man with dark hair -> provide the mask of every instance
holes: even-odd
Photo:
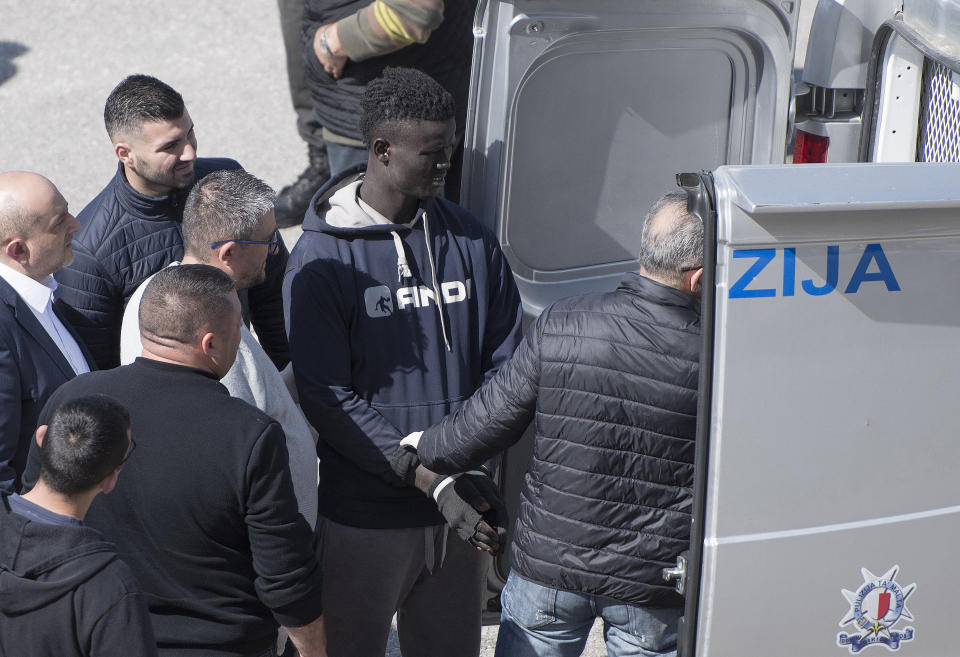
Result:
[[[687,211],[686,196],[680,191],[659,199],[643,222],[639,272],[630,274],[615,292],[590,294],[559,301],[543,312],[511,360],[456,412],[425,432],[404,438],[404,448],[438,473],[469,469],[516,443],[529,423],[535,419],[534,454],[525,477],[511,551],[512,569],[501,599],[503,608],[496,652],[499,657],[573,657],[580,655],[596,617],[602,617],[608,655],[674,655],[683,600],[660,575],[688,547],[690,533],[700,346],[699,298],[703,250],[703,223]]]
[[[456,104],[455,127],[457,138],[451,163],[451,174],[445,184],[445,197],[456,202],[459,196],[462,149],[458,144],[464,132],[473,43],[472,25],[477,5],[476,0],[449,2],[436,0],[307,0],[304,12],[304,42],[307,77],[313,99],[315,116],[322,127],[333,175],[367,160],[365,143],[356,123],[366,85],[381,75],[387,67],[411,67],[425,72],[452,94]]]
[[[230,276],[238,289],[244,289],[263,281],[268,253],[278,251],[280,243],[273,211],[274,192],[265,182],[242,170],[222,170],[210,174],[195,185],[187,198],[182,226],[185,252],[182,264],[206,264],[216,267]],[[286,383],[257,340],[245,326],[241,326],[241,341],[235,362],[221,381],[231,394],[255,406],[280,423],[285,435],[292,479],[300,511],[312,528],[316,525],[317,505],[317,463],[315,441],[305,418],[289,392]],[[141,297],[152,277],[145,280],[131,296],[124,313],[121,335],[121,364],[130,364],[141,353],[140,320]],[[175,261],[168,266],[181,264]]]
[[[74,264],[58,274],[62,299],[80,313],[77,328],[101,369],[119,365],[119,345],[122,314],[130,295],[144,279],[184,254],[180,226],[185,198],[195,181],[216,170],[240,168],[237,162],[227,159],[203,159],[196,156],[197,142],[191,118],[179,93],[158,79],[145,75],[132,75],[121,81],[108,97],[104,111],[105,125],[119,162],[114,178],[77,217],[83,228],[76,237]],[[249,305],[249,315],[265,349],[279,369],[288,362],[286,338],[283,330],[281,284],[288,253],[282,245],[277,254],[268,259],[268,278],[244,293],[242,302]]]
[[[403,435],[436,422],[454,409],[509,357],[520,338],[521,309],[517,287],[495,237],[461,207],[437,197],[444,183],[454,142],[454,110],[452,97],[428,76],[418,71],[391,69],[366,87],[362,122],[370,153],[365,178],[341,188],[327,201],[307,212],[303,235],[293,251],[283,287],[294,373],[303,410],[320,435],[321,477],[319,501],[323,537],[324,597],[332,654],[383,656],[393,614],[398,611],[399,640],[403,655],[476,655],[479,651],[481,602],[487,561],[481,551],[497,552],[506,521],[490,477],[476,470],[452,480],[413,466],[398,477],[390,467]]]
[[[113,396],[129,409],[133,434],[137,437],[137,457],[127,464],[128,472],[110,496],[94,501],[86,521],[116,543],[119,554],[130,566],[145,592],[161,655],[201,654],[260,657],[275,644],[278,623],[284,626],[301,655],[325,655],[321,603],[321,572],[314,553],[314,535],[296,508],[281,425],[242,400],[231,397],[219,381],[232,367],[240,340],[240,306],[231,277],[209,265],[187,264],[160,270],[146,288],[140,306],[142,356],[129,365],[80,377],[57,390],[41,417],[64,402],[96,390]],[[24,479],[31,482],[37,461],[34,450]]]
[[[0,491],[17,492],[39,412],[54,390],[69,379],[92,368],[93,361],[71,323],[74,319],[69,307],[54,296],[58,284],[52,275],[73,259],[73,236],[80,226],[68,209],[67,202],[51,182],[38,174],[26,172],[0,172]]]
[[[41,457],[40,476],[34,488],[22,496],[4,494],[0,506],[0,654],[45,657],[156,657],[155,641],[145,601],[132,573],[99,531],[86,526],[83,520],[96,495],[113,491],[122,465],[133,450],[128,412],[110,397],[97,395],[78,398],[57,408],[35,434]]]

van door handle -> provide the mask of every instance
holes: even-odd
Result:
[[[662,576],[665,581],[670,582],[676,580],[675,589],[679,595],[684,595],[685,590],[687,567],[687,560],[685,556],[681,555],[677,557],[677,565],[672,568],[664,568],[662,571]]]

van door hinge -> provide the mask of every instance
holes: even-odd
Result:
[[[678,594],[684,595],[685,591],[687,568],[687,558],[681,555],[677,557],[677,565],[672,568],[664,568],[662,571],[662,576],[665,581],[670,582],[676,580],[675,588]]]

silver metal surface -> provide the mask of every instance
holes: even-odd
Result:
[[[960,74],[939,63],[928,59],[924,68],[919,126],[919,140],[917,150],[917,160],[923,162],[960,162]]]
[[[686,590],[687,568],[687,560],[683,555],[677,556],[677,566],[670,568],[663,568],[662,573],[663,579],[668,582],[675,582],[675,589],[679,595],[684,595]]]
[[[575,0],[489,1],[477,22],[472,95],[466,147],[464,204],[497,232],[519,284],[526,308],[532,316],[557,298],[589,290],[614,288],[624,272],[634,268],[639,242],[639,222],[653,200],[674,187],[673,176],[678,171],[709,169],[725,163],[778,162],[783,160],[798,5],[770,0],[599,0],[588,4]]]
[[[863,569],[880,574],[899,564],[903,585],[918,584],[910,603],[916,635],[902,650],[909,655],[944,655],[956,652],[949,611],[960,577],[944,567],[960,535],[960,493],[953,466],[960,458],[953,411],[960,382],[960,305],[953,281],[960,259],[960,165],[911,163],[720,168],[714,175],[718,216],[716,331],[702,585],[696,655],[849,655],[836,641],[852,605],[841,591],[856,591],[864,582]],[[886,652],[881,645],[867,653]]]

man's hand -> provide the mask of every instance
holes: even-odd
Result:
[[[326,638],[323,617],[321,616],[307,625],[300,627],[284,627],[299,656],[304,657],[327,657],[326,646]]]
[[[348,60],[346,53],[341,44],[338,36],[337,23],[331,23],[319,27],[314,35],[313,48],[318,60],[326,72],[335,79],[339,79]]]
[[[447,477],[438,476],[420,465],[417,470],[417,483],[419,487],[432,478],[426,493],[437,502],[440,511],[449,524],[461,538],[477,549],[496,555],[505,539],[507,523],[506,509],[492,480],[483,472],[475,471]]]
[[[480,550],[484,550],[493,555],[497,554],[505,539],[507,523],[506,509],[493,481],[486,472],[474,471],[443,477],[421,465],[415,446],[421,432],[417,432],[405,438],[391,460],[391,468],[399,480],[398,484],[412,485],[434,499],[447,522],[461,538]]]

